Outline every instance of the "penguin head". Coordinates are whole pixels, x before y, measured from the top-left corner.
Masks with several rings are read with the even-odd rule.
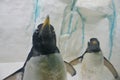
[[[43,49],[47,51],[51,50],[52,49],[56,48],[56,35],[53,27],[50,23],[50,20],[48,15],[47,17],[44,22],[45,23],[43,23],[39,25],[38,26],[33,35],[33,46],[34,46],[39,49]]]
[[[99,52],[100,50],[100,44],[98,40],[96,39],[98,38],[91,38],[89,43],[88,41],[88,46],[87,50],[90,52]]]

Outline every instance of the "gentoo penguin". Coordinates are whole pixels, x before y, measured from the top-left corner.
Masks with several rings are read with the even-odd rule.
[[[72,76],[76,74],[75,70],[72,66],[72,65],[64,61],[63,60],[58,48],[57,49],[56,42],[56,35],[53,27],[50,23],[49,16],[47,16],[47,17],[44,22],[45,23],[43,23],[39,25],[38,26],[33,35],[32,42],[33,45],[31,50],[26,60],[26,62],[25,62],[23,67],[14,73],[2,80],[67,80],[66,75],[66,71],[68,71]]]
[[[70,62],[71,65],[78,65],[76,64],[81,63],[81,74],[82,80],[104,80],[102,76],[100,76],[105,74],[102,74],[103,72],[104,65],[109,69],[112,74],[113,74],[114,78],[118,80],[119,78],[118,74],[116,70],[112,64],[104,57],[102,52],[100,48],[100,44],[98,40],[96,39],[98,38],[91,38],[89,43],[88,41],[88,46],[86,50],[83,55],[75,59]]]

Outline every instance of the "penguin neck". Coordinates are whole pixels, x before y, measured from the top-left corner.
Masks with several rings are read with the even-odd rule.
[[[58,50],[57,46],[49,46],[45,47],[43,46],[39,46],[33,45],[33,48],[36,52],[37,50],[37,54],[38,52],[40,56],[40,53],[42,55],[46,55],[50,54],[59,53],[59,48]]]
[[[89,47],[87,48],[87,52],[92,53],[96,52],[94,53],[99,52],[101,51],[101,50],[99,46],[95,47]]]
[[[101,49],[89,50],[88,48],[87,52],[92,53],[97,53],[101,51]]]

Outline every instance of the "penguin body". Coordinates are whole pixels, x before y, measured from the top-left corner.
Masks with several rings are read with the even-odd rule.
[[[102,53],[103,52],[99,52],[97,53],[86,53],[84,56],[84,58],[81,65],[82,65],[81,68],[81,70],[82,80],[89,80],[87,79],[92,80],[97,80],[95,79],[99,80],[103,80],[98,78],[102,78],[101,77],[103,71],[104,65],[104,59]]]
[[[26,65],[24,68],[24,71],[23,80],[49,80],[47,79],[52,80],[66,80],[66,71],[63,59],[62,58],[61,54],[60,54],[58,49],[56,45],[56,37],[53,26],[49,24],[49,17],[47,17],[47,18],[44,23],[45,24],[40,24],[38,27],[38,28],[33,35],[33,47],[30,53],[31,55],[32,53],[32,57],[31,58],[27,60]]]
[[[89,41],[91,42],[88,42],[88,47],[85,54],[84,54],[82,62],[81,70],[82,80],[89,80],[87,79],[92,80],[101,80],[103,79],[98,79],[102,77],[100,76],[102,73],[103,68],[104,64],[104,60],[103,55],[99,46],[99,41],[98,43],[97,39],[94,38]],[[95,50],[97,51],[94,51]]]
[[[32,41],[33,45],[31,50],[25,62],[23,67],[14,73],[2,80],[64,80],[68,79],[66,77],[66,70],[72,75],[72,76],[76,74],[75,69],[68,63],[64,61],[63,60],[58,48],[57,49],[56,42],[56,35],[54,29],[52,25],[50,25],[49,16],[48,16],[44,22],[45,23],[43,23],[37,26],[39,27],[35,30],[35,31],[33,35]],[[67,67],[69,69],[66,69]]]
[[[89,65],[89,67],[97,66],[102,65],[104,65],[103,61],[103,57],[102,52],[97,52],[99,53],[87,53],[84,55],[84,59],[83,59],[82,63],[86,65]]]
[[[104,57],[102,52],[100,48],[100,44],[98,40],[96,39],[98,38],[91,38],[89,43],[88,41],[88,46],[84,54],[81,56],[75,59],[70,62],[71,65],[78,65],[76,64],[81,63],[81,74],[82,80],[105,80],[107,79],[104,73],[104,65],[110,70],[113,75],[115,79],[118,79],[119,77],[117,72],[113,65]]]
[[[27,66],[26,64],[24,75],[25,73],[23,80],[49,80],[47,79],[52,80],[66,80],[66,72],[64,62],[60,54],[56,53],[54,53],[49,55],[45,56],[47,55],[42,55],[31,58],[27,63]]]

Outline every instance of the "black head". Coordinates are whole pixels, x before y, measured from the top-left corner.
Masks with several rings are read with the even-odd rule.
[[[89,43],[88,41],[88,46],[87,51],[90,52],[99,52],[100,50],[100,44],[98,40],[96,39],[98,38],[91,38]]]
[[[53,26],[51,25],[50,24],[49,16],[47,16],[47,17],[44,22],[45,23],[43,23],[39,25],[38,26],[33,35],[33,47],[35,47],[35,49],[36,49],[44,54],[52,53],[53,52],[57,49],[56,44],[56,36]]]

